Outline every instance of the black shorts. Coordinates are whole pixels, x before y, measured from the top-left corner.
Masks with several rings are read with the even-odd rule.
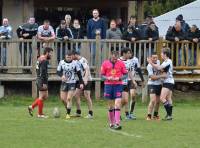
[[[163,83],[163,87],[166,88],[170,89],[169,90],[173,91],[174,87],[174,84],[170,83]]]
[[[129,90],[128,85],[123,85],[123,92],[129,92]]]
[[[44,82],[42,80],[38,79],[37,78],[36,83],[38,91],[48,91],[48,81]],[[46,84],[47,86],[47,88],[43,88],[43,84]]]
[[[157,94],[155,95],[160,96],[162,87],[162,85],[148,85],[148,90],[150,94]]]
[[[136,89],[136,87],[132,80],[129,80],[128,83],[128,87],[129,91],[131,89]]]
[[[92,86],[92,81],[88,81],[87,85],[84,84],[84,88],[82,88],[86,91],[90,91]],[[78,80],[76,83],[76,88],[79,89],[80,89],[80,82]]]
[[[62,81],[60,90],[66,92],[70,91],[74,91],[76,88],[76,84],[74,83],[67,83],[63,82]]]

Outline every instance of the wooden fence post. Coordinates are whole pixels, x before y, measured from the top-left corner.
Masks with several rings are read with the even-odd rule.
[[[160,37],[157,43],[157,47],[156,51],[160,61],[162,60],[161,56],[161,52],[163,47],[163,39],[164,38]]]
[[[100,73],[101,61],[101,55],[102,57],[101,50],[102,50],[101,47],[101,41],[100,32],[96,32],[96,44],[95,42],[96,46],[95,61],[96,68],[95,73],[95,77],[98,78],[100,77]],[[99,80],[95,81],[95,97],[96,99],[100,99],[101,93],[101,81],[97,81]]]
[[[35,98],[36,98],[38,94],[37,90],[38,92],[37,88],[36,83],[36,77],[37,73],[36,75],[36,69],[37,55],[37,42],[35,37],[32,41],[32,79],[33,77],[32,84],[32,97]]]

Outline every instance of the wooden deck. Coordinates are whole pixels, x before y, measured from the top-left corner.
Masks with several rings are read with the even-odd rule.
[[[143,41],[139,41],[132,43],[127,41],[121,40],[101,40],[99,36],[97,35],[96,39],[92,40],[85,39],[77,40],[72,40],[65,42],[56,41],[48,44],[50,46],[54,49],[53,57],[50,62],[49,81],[60,81],[60,78],[56,74],[56,68],[58,63],[64,56],[64,55],[68,50],[79,49],[81,53],[88,61],[91,67],[91,70],[93,75],[93,79],[96,83],[95,88],[95,91],[97,99],[100,95],[100,76],[99,74],[100,66],[103,60],[108,58],[111,50],[117,50],[121,51],[123,47],[130,47],[136,57],[138,57],[139,61],[144,72],[146,75],[146,67],[147,63],[146,59],[151,51],[156,51],[160,55],[163,46],[170,47],[171,51],[171,56],[173,61],[175,73],[174,71],[175,82],[200,82],[200,74],[195,73],[193,70],[200,70],[200,43],[196,44],[186,41],[178,42],[174,43],[161,39],[155,42]],[[41,42],[35,39],[31,40],[0,40],[1,57],[0,62],[0,71],[1,69],[0,77],[0,81],[28,81],[32,82],[32,94],[34,97],[37,93],[35,85],[36,74],[35,70],[35,66],[38,54],[41,54],[43,50],[43,46]],[[96,54],[91,49],[95,47],[96,49]],[[8,52],[5,54],[3,49],[4,49]],[[6,62],[3,57],[6,56]],[[178,55],[182,52],[181,56]]]

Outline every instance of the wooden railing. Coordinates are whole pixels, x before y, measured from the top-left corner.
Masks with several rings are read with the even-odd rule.
[[[146,69],[147,62],[146,60],[148,56],[151,52],[156,51],[159,57],[163,46],[170,47],[171,51],[171,56],[175,70],[189,70],[200,69],[200,43],[194,43],[187,41],[175,42],[171,42],[161,39],[154,42],[150,42],[145,40],[133,42],[122,40],[101,40],[99,35],[97,35],[96,39],[85,39],[73,40],[62,42],[58,40],[48,44],[48,46],[52,47],[54,50],[53,56],[50,62],[50,68],[51,66],[50,74],[55,75],[57,66],[59,61],[64,58],[65,53],[69,50],[80,50],[81,55],[85,57],[88,61],[90,65],[94,80],[100,80],[99,72],[101,64],[103,60],[108,58],[111,50],[117,50],[121,53],[122,47],[129,47],[132,49],[133,53],[139,60],[140,65],[144,69]],[[26,80],[31,80],[34,87],[36,77],[35,68],[36,61],[39,54],[42,54],[43,48],[43,43],[38,40],[34,39],[32,40],[0,40],[0,49],[1,53],[0,60],[0,70],[7,74],[6,79],[10,79],[9,78],[8,74],[12,74],[13,77],[15,73],[16,74],[21,73],[29,75],[29,78]],[[95,89],[100,90],[100,82],[96,81]],[[101,95],[99,91],[96,91],[98,96]],[[24,80],[23,75],[20,80]],[[33,88],[33,91],[37,89]]]

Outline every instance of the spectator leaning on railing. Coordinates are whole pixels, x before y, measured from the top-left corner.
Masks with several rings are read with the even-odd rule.
[[[44,47],[45,45],[45,47],[49,46],[49,43],[54,41],[55,39],[55,34],[52,26],[50,26],[50,24],[49,20],[44,20],[44,24],[40,26],[39,25],[37,36],[38,34],[38,39],[42,41],[44,43],[43,46]]]
[[[169,28],[166,35],[166,40],[173,41],[173,42],[177,42],[181,41],[185,39],[185,34],[181,26],[181,25],[180,21],[176,21],[175,25],[173,27],[169,27]],[[178,57],[175,56],[176,55],[175,52],[176,52],[174,49],[174,58],[176,58],[173,60],[177,61],[175,59],[178,58],[178,63],[175,64],[177,65],[181,65],[182,53],[183,55],[182,51],[181,46],[182,45],[178,44]],[[174,47],[176,47],[175,45]]]
[[[7,18],[4,18],[2,24],[3,24],[0,28],[0,40],[4,40],[11,39],[12,37],[12,28],[9,24],[9,22]],[[1,52],[0,53],[2,54],[1,57],[1,62],[0,60],[1,65],[4,65],[5,67],[6,63],[6,59],[7,61],[6,57],[7,51],[7,47],[6,43],[1,42],[0,45]],[[2,62],[4,63],[1,63]]]
[[[66,52],[66,48],[68,48],[68,50],[70,45],[66,44],[68,45],[67,47],[65,42],[73,38],[73,35],[70,29],[66,27],[68,26],[65,25],[67,25],[65,20],[61,20],[61,22],[59,26],[59,27],[56,28],[56,38],[61,41],[63,41],[63,43],[58,43],[57,55],[57,59],[59,63],[64,57]]]
[[[192,25],[188,32],[187,37],[186,35],[186,39],[194,43],[194,47],[193,45],[194,50],[194,60],[192,60],[192,46],[190,43],[189,46],[189,50],[188,48],[189,54],[189,65],[196,65],[197,56],[196,54],[197,48],[197,44],[195,44],[200,42],[200,31],[197,27],[196,25]]]
[[[155,41],[159,39],[159,33],[158,28],[157,28],[155,23],[154,22],[150,22],[150,23],[145,31],[145,36],[146,40],[151,41],[149,42]],[[150,43],[148,44],[147,45],[147,56],[151,55],[151,54],[154,50],[155,46],[154,48],[154,43]]]
[[[84,38],[83,29],[82,29],[78,19],[74,19],[72,28],[71,28],[74,39],[83,39]],[[78,52],[80,52],[81,44],[82,43],[77,43],[79,44],[73,44],[73,49]]]
[[[119,40],[122,39],[122,34],[119,28],[117,28],[116,23],[116,21],[115,20],[111,20],[110,24],[110,28],[106,31],[106,39],[115,39]],[[117,43],[116,49],[114,49],[113,43],[111,46],[111,50],[113,50],[117,50],[118,52],[119,48],[118,44]]]
[[[19,26],[17,30],[16,30],[18,38],[21,40],[27,39],[31,39],[35,36],[37,35],[38,25],[39,24],[35,23],[35,19],[34,17],[30,17],[27,22],[27,23],[24,24]],[[22,58],[24,58],[24,65],[31,65],[31,61],[32,49],[32,43],[28,43],[26,41],[24,44],[20,43],[20,48],[19,46],[20,51],[20,55],[22,56],[23,55],[22,52],[22,45],[24,48],[24,57],[21,57],[21,60],[22,63]],[[26,56],[27,58],[27,51],[29,54],[29,61],[25,61],[27,60]],[[29,51],[26,50],[30,49],[29,50]]]

